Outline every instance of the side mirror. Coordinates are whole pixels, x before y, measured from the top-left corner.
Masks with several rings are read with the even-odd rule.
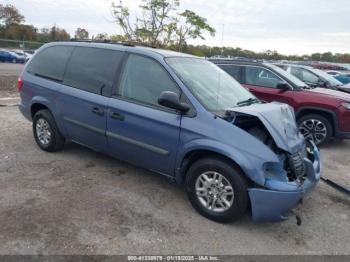
[[[331,82],[330,84],[327,80],[325,80],[319,79],[317,85],[324,88],[332,88]]]
[[[158,104],[163,106],[166,107],[177,110],[183,113],[185,113],[189,111],[190,107],[188,104],[180,102],[179,94],[178,96],[176,93],[169,91],[165,91],[161,93],[158,99]]]
[[[278,83],[276,87],[276,88],[281,90],[282,91],[288,91],[290,89],[288,84],[286,83]]]

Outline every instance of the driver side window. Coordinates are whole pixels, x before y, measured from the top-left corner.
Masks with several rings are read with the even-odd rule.
[[[170,91],[180,95],[180,90],[162,66],[157,62],[149,58],[140,55],[130,54],[124,68],[118,92],[118,96],[148,105],[162,107],[158,103],[158,99],[161,93],[165,91]]]

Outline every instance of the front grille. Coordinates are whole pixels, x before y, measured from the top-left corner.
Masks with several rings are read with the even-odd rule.
[[[289,155],[288,159],[289,167],[293,177],[296,179],[300,179],[301,178],[305,175],[306,171],[304,160],[305,155],[304,150],[301,151],[292,155]]]

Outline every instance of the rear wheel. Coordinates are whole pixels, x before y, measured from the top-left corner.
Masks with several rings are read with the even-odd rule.
[[[196,161],[190,168],[187,173],[186,186],[189,199],[193,207],[202,215],[209,219],[219,222],[231,222],[238,219],[243,216],[247,209],[248,203],[247,183],[242,173],[237,168],[218,157],[208,157]]]
[[[48,109],[44,109],[46,110],[41,110],[36,113],[33,118],[33,131],[35,140],[39,147],[45,151],[54,152],[62,149],[65,143],[65,139],[60,133],[55,122],[54,118]]]
[[[316,114],[309,114],[311,115],[306,115],[302,117],[298,120],[298,124],[300,132],[304,135],[305,139],[308,139],[314,142],[315,144],[319,146],[329,141],[332,136],[332,126],[330,122],[324,117],[320,115]]]

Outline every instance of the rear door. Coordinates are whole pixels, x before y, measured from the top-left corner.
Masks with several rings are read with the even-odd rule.
[[[289,84],[273,72],[270,70],[263,67],[258,66],[254,66],[246,65],[243,70],[243,85],[247,88],[260,99],[267,102],[271,102],[276,101],[289,104],[293,104],[293,91],[291,86],[291,89],[286,91],[277,88],[278,83],[282,83]]]
[[[110,147],[111,153],[115,157],[148,169],[169,175],[173,175],[180,132],[181,115],[173,110],[163,107],[158,104],[158,98],[163,91],[170,91],[180,94],[180,89],[162,65],[153,59],[144,56],[133,54],[129,54],[122,73],[119,86],[115,96],[110,99],[107,120],[107,136]]]
[[[108,147],[106,133],[107,106],[113,84],[124,53],[120,51],[99,48],[83,47],[76,47],[73,52],[66,68],[62,87],[59,91],[60,96],[57,101],[60,114],[66,128],[69,138],[79,143],[99,151],[108,152]]]
[[[217,64],[217,65],[231,76],[237,81],[240,83],[242,83],[242,67],[238,65],[226,64]]]

